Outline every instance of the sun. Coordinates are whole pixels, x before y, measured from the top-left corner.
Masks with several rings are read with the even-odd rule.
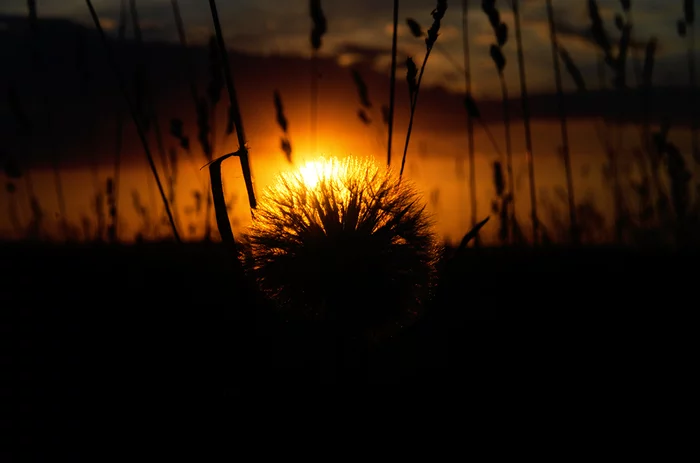
[[[334,158],[328,159],[324,158],[320,158],[316,160],[308,161],[298,169],[298,173],[304,185],[309,189],[314,189],[319,183],[340,178],[347,175],[347,165]]]

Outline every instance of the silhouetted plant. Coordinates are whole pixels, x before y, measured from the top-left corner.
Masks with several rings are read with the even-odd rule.
[[[248,196],[250,208],[255,209],[257,204],[247,147],[241,113],[236,93],[231,69],[219,19],[215,0],[210,0],[209,3],[216,34],[218,48],[221,55],[222,67],[230,103],[229,112],[230,120],[228,128],[231,132],[235,129],[239,145],[238,151],[221,156],[209,164],[209,172],[218,230],[223,241],[233,245],[235,241],[228,215],[221,174],[221,163],[233,155],[239,157]]]
[[[50,149],[51,155],[51,165],[54,176],[54,182],[60,217],[59,222],[65,239],[69,238],[67,218],[67,211],[60,168],[60,157],[55,139],[58,135],[53,129],[53,108],[50,100],[48,84],[42,81],[41,87],[45,119],[44,124],[45,136],[53,138]],[[51,74],[46,61],[41,52],[41,39],[36,4],[36,0],[28,0],[28,6],[29,14],[28,18],[32,39],[32,57],[35,73],[45,80]],[[44,215],[36,211],[40,211],[38,199],[33,196],[30,200],[30,206],[36,221],[36,226],[40,227]]]
[[[615,231],[616,241],[620,244],[624,241],[623,233],[629,218],[625,207],[619,172],[618,157],[622,148],[623,134],[622,116],[624,107],[622,101],[627,84],[626,73],[626,60],[630,42],[632,24],[618,16],[619,28],[621,32],[617,48],[617,54],[614,53],[610,38],[604,26],[596,0],[588,0],[588,8],[592,35],[603,57],[603,63],[607,65],[613,73],[613,86],[619,98],[617,121],[617,141],[615,146],[609,137],[607,124],[603,129],[603,141],[608,159],[609,176],[612,182],[615,223]]]
[[[438,250],[429,217],[417,192],[408,182],[401,182],[385,167],[379,167],[370,159],[347,158],[343,160],[332,158],[309,163],[294,172],[282,174],[274,185],[266,190],[246,238],[248,249],[247,267],[266,295],[291,317],[299,316],[330,321],[343,332],[358,334],[395,325],[415,316],[429,298],[434,275],[434,265]]]
[[[318,85],[318,58],[317,60],[318,51],[322,45],[322,37],[327,33],[327,21],[322,8],[320,0],[310,0],[310,15],[312,22],[312,27],[310,39],[312,49],[311,64],[312,69],[311,84],[311,124],[312,152],[316,153],[317,145],[317,137]]]
[[[574,197],[574,191],[567,118],[559,59],[563,60],[567,68],[577,84],[578,91],[585,91],[585,84],[583,80],[582,75],[565,50],[561,49],[558,42],[553,9],[551,0],[547,0],[546,3],[552,51],[552,55],[558,104],[558,108],[562,143],[562,151],[565,168],[569,217],[570,238],[572,243],[577,244],[579,240],[578,226],[576,212],[576,205]]]
[[[506,191],[505,182],[502,165],[500,161],[493,162],[493,181],[496,197],[492,202],[492,213],[498,214],[500,222],[499,233],[499,239],[505,245],[509,240],[509,236],[511,229],[510,219],[511,217],[509,211],[512,200],[512,195]]]
[[[137,236],[144,238],[150,235],[153,229],[153,225],[150,214],[146,206],[142,202],[138,190],[133,189],[131,193],[132,193],[132,206],[137,216],[141,221],[141,229],[137,232]]]
[[[183,51],[183,67],[189,86],[190,93],[196,114],[198,132],[197,138],[206,162],[210,162],[213,158],[213,147],[210,141],[212,129],[210,122],[210,116],[211,112],[206,98],[200,97],[197,90],[195,71],[188,55],[188,45],[184,25],[177,0],[171,0],[176,26],[181,47]],[[207,197],[208,211],[204,218],[204,239],[208,240],[211,236],[211,203],[209,179],[208,178],[200,194]],[[194,161],[190,149],[189,138],[185,137],[181,129],[180,134],[175,136],[180,140],[180,145],[189,155],[191,165]],[[234,133],[231,111],[228,110],[227,133]],[[211,44],[210,47],[210,71],[213,67],[211,55]],[[211,91],[216,91],[216,85],[209,85]],[[219,72],[223,72],[218,58]],[[199,177],[198,167],[195,171],[195,176]],[[196,227],[191,224],[189,228]],[[173,128],[171,123],[171,134]]]
[[[360,73],[354,68],[351,72],[360,102],[360,108],[358,111],[358,118],[364,123],[368,125],[371,123],[371,119],[368,114],[368,111],[372,109],[372,104],[369,98],[368,89],[366,84]]]
[[[700,140],[699,119],[697,109],[697,101],[696,97],[697,89],[697,85],[695,65],[695,28],[694,24],[695,18],[695,9],[694,0],[683,0],[683,18],[678,21],[677,25],[678,33],[681,38],[687,38],[688,69],[691,95],[690,101],[691,109],[691,131],[692,155],[696,165],[700,165]],[[696,168],[695,173],[700,171]]]
[[[368,87],[360,72],[356,69],[351,69],[351,73],[358,96],[360,106],[357,111],[357,115],[361,122],[367,127],[372,126],[375,118],[374,107],[370,99]],[[384,149],[385,147],[384,132],[381,126],[375,125],[375,129],[377,130],[377,140],[379,145]]]
[[[508,90],[504,72],[506,64],[506,60],[502,50],[503,46],[507,43],[508,35],[508,28],[506,24],[501,21],[500,14],[495,4],[495,0],[484,0],[482,3],[482,9],[486,15],[494,31],[496,42],[490,46],[490,55],[496,67],[498,73],[501,89],[503,109],[503,120],[505,133],[506,155],[506,168],[508,179],[508,187],[509,191],[508,200],[502,203],[500,207],[506,207],[506,209],[501,211],[501,216],[510,215],[508,222],[513,229],[515,222],[515,189],[514,176],[512,166],[512,146],[510,120],[510,110]],[[515,235],[514,230],[509,230],[506,238],[510,242],[513,240]]]
[[[275,107],[277,123],[283,132],[280,145],[283,152],[287,160],[291,165],[292,161],[292,147],[288,130],[288,121],[285,115],[281,96],[279,91],[275,90],[273,98]]]
[[[15,85],[11,84],[8,89],[7,98],[8,107],[13,115],[17,125],[17,134],[22,141],[21,146],[24,162],[28,164],[30,160],[33,129],[33,125],[30,120],[21,104]],[[31,208],[31,198],[35,197],[35,193],[30,169],[21,170],[15,158],[9,158],[5,160],[4,169],[7,175],[11,178],[20,179],[18,178],[23,177],[28,199],[30,200],[27,206]],[[16,177],[11,176],[16,174]]]
[[[126,101],[135,124],[139,138],[143,146],[152,173],[154,177],[166,211],[167,217],[172,229],[175,240],[179,242],[180,239],[169,204],[154,161],[149,146],[145,131],[135,105],[133,104],[126,88],[125,81],[118,67],[109,41],[102,27],[97,13],[92,4],[91,0],[86,0],[92,19],[105,47],[109,59],[123,96]]]
[[[522,39],[521,34],[520,15],[519,0],[511,0],[511,5],[514,17],[514,21],[519,71],[519,76],[521,87],[521,96],[522,112],[525,134],[526,154],[529,178],[531,206],[531,215],[533,235],[533,244],[538,244],[538,223],[537,210],[536,187],[534,167],[533,150],[531,126],[529,100],[527,86],[525,64]]]
[[[167,181],[170,176],[170,167],[168,163],[168,154],[164,143],[152,85],[147,64],[149,58],[146,54],[146,48],[143,41],[138,14],[136,6],[136,0],[130,0],[130,8],[136,42],[139,52],[137,64],[137,74],[136,87],[138,91],[137,96],[137,101],[142,112],[142,118],[145,122],[146,129],[153,128],[153,132],[164,175]],[[175,218],[176,211],[174,207],[170,207],[174,218]],[[165,199],[169,199],[167,194]]]
[[[468,0],[462,0],[462,26],[463,48],[464,74],[465,84],[465,105],[473,106],[472,110],[467,110],[467,125],[468,149],[469,171],[469,180],[471,223],[472,230],[476,227],[477,209],[476,179],[474,129],[473,119],[478,115],[478,111],[472,97],[472,88],[471,65],[469,33],[469,15]],[[475,245],[479,246],[479,237],[478,234],[474,237]]]
[[[420,86],[427,62],[434,45],[437,40],[442,19],[447,9],[447,4],[446,0],[438,0],[436,7],[431,14],[433,18],[433,23],[428,31],[425,39],[426,47],[426,51],[419,74],[411,57],[408,57],[406,62],[407,66],[407,79],[409,87],[409,93],[411,105],[409,123],[404,148],[399,178],[402,177],[405,166],[406,157],[410,140],[418,97]]]
[[[118,226],[119,224],[119,209],[121,170],[122,153],[123,145],[123,111],[120,103],[115,110],[116,116],[116,126],[115,153],[112,178],[108,180],[109,215],[110,219],[107,232],[109,241],[114,242],[119,242]],[[120,16],[119,20],[117,42],[119,46],[123,45],[126,38],[127,16],[126,0],[121,0],[120,5]]]
[[[382,111],[383,119],[388,129],[387,154],[387,166],[391,165],[393,138],[394,117],[395,109],[395,98],[396,76],[397,58],[398,54],[397,49],[398,25],[399,0],[394,0],[393,5],[393,23],[391,60],[390,81],[390,101],[388,107],[382,106]]]

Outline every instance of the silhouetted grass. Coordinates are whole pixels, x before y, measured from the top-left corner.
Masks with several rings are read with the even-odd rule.
[[[578,84],[579,91],[585,91],[585,84],[579,70],[573,62],[566,51],[561,48],[558,42],[553,8],[551,0],[547,0],[546,5],[547,10],[555,81],[559,107],[559,116],[562,144],[562,152],[564,159],[566,179],[569,216],[570,238],[573,244],[579,244],[579,238],[574,191],[568,128],[567,115],[565,105],[560,64],[560,55],[573,78]]]
[[[277,89],[274,93],[273,98],[275,108],[277,125],[282,129],[283,134],[280,140],[280,146],[287,160],[290,164],[293,163],[292,158],[292,147],[288,130],[288,120],[285,114],[281,96],[279,91]]]
[[[319,75],[317,59],[318,50],[322,47],[322,37],[327,33],[327,21],[322,8],[320,0],[310,0],[310,16],[313,24],[310,36],[310,41],[312,49],[311,64],[311,132],[312,152],[316,155],[317,145],[317,128],[318,122],[317,118],[318,104],[318,79]]]
[[[230,103],[229,112],[230,119],[228,128],[231,132],[235,129],[239,145],[238,152],[230,153],[220,157],[209,164],[209,170],[218,230],[223,241],[233,244],[234,240],[225,199],[221,175],[221,163],[230,156],[235,156],[239,157],[248,196],[250,208],[255,210],[257,203],[252,175],[250,168],[247,143],[231,69],[219,19],[215,0],[210,0],[209,3],[216,34],[218,48],[221,55],[222,68]]]
[[[390,78],[390,89],[389,87],[390,100],[387,113],[384,119],[388,127],[387,150],[387,166],[391,165],[393,139],[395,104],[396,72],[398,51],[397,50],[399,0],[394,0],[393,7],[393,15],[391,63]]]
[[[32,54],[34,69],[40,80],[38,86],[41,90],[44,110],[45,121],[43,125],[44,131],[43,135],[55,139],[51,146],[51,164],[54,176],[54,182],[60,217],[59,221],[65,240],[70,239],[67,221],[67,211],[60,168],[60,157],[56,140],[60,135],[53,130],[53,110],[49,94],[49,85],[47,79],[50,74],[50,70],[41,49],[41,38],[35,0],[28,0],[29,24],[32,37]],[[42,215],[36,213],[39,203],[37,198],[32,196],[29,202],[35,218]],[[41,222],[37,220],[33,225],[37,225]]]
[[[539,221],[537,213],[537,208],[536,187],[534,165],[534,158],[531,127],[530,110],[530,105],[527,88],[525,63],[521,33],[520,14],[519,0],[511,0],[511,7],[514,17],[514,25],[516,41],[521,92],[522,116],[525,134],[526,154],[526,160],[528,168],[531,205],[531,216],[533,235],[533,244],[537,245],[539,238],[538,230],[539,226]]]
[[[126,89],[125,83],[120,71],[115,61],[110,43],[101,26],[99,18],[96,11],[93,6],[91,0],[86,0],[87,5],[96,28],[100,35],[111,63],[122,93],[128,105],[136,126],[139,137],[144,149],[150,168],[158,187],[173,233],[175,240],[180,242],[180,238],[168,201],[149,147],[142,121],[136,108],[132,102]]]
[[[699,126],[700,122],[698,114],[696,96],[697,85],[695,55],[695,9],[694,0],[683,0],[683,18],[678,21],[677,26],[679,37],[687,39],[687,55],[689,83],[692,97],[689,102],[693,109],[691,112],[691,152],[696,166],[695,170],[696,174],[700,173],[700,140],[700,131]]]
[[[503,111],[503,122],[505,134],[506,154],[505,164],[507,173],[508,193],[506,201],[501,201],[501,215],[502,220],[508,220],[506,225],[507,233],[506,241],[512,243],[516,236],[515,199],[515,188],[514,175],[512,167],[512,147],[509,97],[507,84],[504,73],[506,61],[501,48],[507,43],[508,35],[508,26],[501,20],[499,11],[496,7],[495,0],[484,0],[482,4],[482,9],[486,15],[491,25],[495,35],[496,43],[490,46],[490,55],[497,69],[501,88]]]
[[[411,105],[409,121],[402,159],[401,168],[399,172],[399,178],[401,178],[404,172],[406,157],[410,140],[420,87],[427,62],[434,45],[438,37],[441,22],[447,9],[447,4],[446,0],[438,0],[436,7],[431,14],[433,18],[433,23],[428,31],[425,39],[426,47],[426,52],[419,73],[411,57],[408,57],[406,62],[408,70],[407,73],[407,79],[409,87],[409,93]]]
[[[470,211],[472,229],[476,226],[477,210],[476,177],[475,158],[474,127],[473,121],[474,115],[474,111],[467,111],[467,126],[469,170]],[[471,60],[469,34],[469,15],[468,0],[462,0],[462,27],[463,49],[464,72],[465,86],[465,98],[469,98],[472,93]],[[475,238],[475,245],[479,246],[478,234]]]

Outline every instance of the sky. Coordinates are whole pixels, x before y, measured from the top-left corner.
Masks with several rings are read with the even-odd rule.
[[[307,57],[310,53],[309,38],[311,24],[307,0],[237,0],[219,2],[219,11],[228,46],[234,49],[264,56],[276,54]],[[329,0],[321,2],[329,25],[319,54],[335,58],[340,65],[350,65],[359,60],[370,58],[376,71],[387,74],[390,67],[391,25],[393,2],[389,0]],[[652,35],[659,40],[657,84],[682,85],[688,82],[685,67],[687,43],[677,36],[676,24],[683,14],[683,0],[632,0],[633,39],[641,48]],[[521,0],[521,12],[528,84],[533,92],[550,92],[553,86],[548,26],[544,0]],[[432,55],[424,79],[425,85],[438,85],[454,91],[464,90],[464,79],[461,71],[463,51],[462,28],[462,2],[449,1],[438,44]],[[569,51],[586,77],[596,78],[597,54],[588,32],[587,0],[553,0],[562,45]],[[475,94],[483,98],[499,95],[496,71],[488,51],[494,35],[478,0],[470,0],[469,24]],[[145,39],[157,41],[178,41],[170,0],[137,0]],[[422,40],[412,37],[405,26],[405,19],[411,17],[427,29],[432,21],[430,14],[435,4],[432,0],[402,0],[400,4],[399,59],[412,55],[418,61],[424,54],[425,46]],[[188,40],[193,43],[205,43],[212,31],[211,18],[205,0],[181,0],[179,4],[187,31]],[[65,18],[91,26],[86,3],[79,0],[44,1],[37,0],[38,16],[48,18]],[[119,0],[94,0],[94,5],[105,28],[115,30],[119,17]],[[622,11],[619,0],[599,0],[599,7],[610,34],[615,37],[614,16]],[[513,33],[504,48],[507,61],[506,76],[515,79],[518,71]],[[0,14],[26,15],[28,2],[22,0],[4,0],[0,6]],[[508,0],[496,2],[502,17],[512,32],[513,17]],[[567,78],[565,84],[570,90],[574,86]],[[637,51],[640,61],[644,51]]]
[[[276,122],[272,94],[279,90],[283,100],[295,159],[312,158],[320,153],[340,156],[366,154],[385,159],[387,134],[379,108],[388,102],[393,3],[389,0],[321,1],[329,26],[319,53],[318,140],[312,141],[310,109],[310,21],[308,0],[219,0],[218,7],[245,124],[252,165],[260,191],[281,170],[290,168],[280,150],[281,131]],[[39,135],[26,142],[8,105],[0,105],[0,162],[12,157],[33,174],[49,218],[58,210],[54,183],[58,183],[49,166],[59,158],[71,222],[95,213],[90,189],[98,190],[113,170],[117,120],[127,120],[121,139],[125,166],[123,195],[137,191],[153,205],[153,187],[143,187],[151,180],[143,149],[83,0],[37,0],[37,11],[45,37],[42,49],[50,72],[37,72],[31,59],[26,0],[0,1],[0,62],[12,62],[0,76],[0,90],[13,89]],[[431,211],[437,213],[439,233],[459,238],[467,226],[466,175],[466,114],[461,100],[464,88],[461,2],[450,1],[436,46],[427,65],[407,159],[407,172],[429,199]],[[205,160],[197,142],[197,121],[183,64],[186,53],[195,67],[198,90],[204,90],[209,76],[207,42],[214,30],[206,0],[179,0],[190,48],[186,52],[179,44],[170,0],[137,0],[152,95],[164,134],[165,150],[180,149],[168,130],[171,118],[180,118],[194,148],[192,157],[181,162],[179,200],[184,212],[191,207],[190,191],[207,183]],[[628,122],[641,113],[637,93],[629,105],[598,90],[598,52],[590,37],[586,0],[553,0],[560,40],[579,66],[591,91],[575,96],[573,82],[565,75],[576,197],[580,203],[595,202],[606,216],[609,230],[611,205],[603,135],[615,122],[612,115]],[[562,210],[563,175],[550,43],[544,0],[521,0],[524,51],[533,120],[533,138],[539,201],[552,202]],[[679,126],[686,124],[692,103],[685,88],[688,82],[687,43],[676,35],[676,21],[683,16],[682,0],[632,0],[634,52],[628,66],[640,65],[644,43],[653,35],[659,42],[654,78],[653,125],[672,115],[672,138],[688,156],[690,143],[689,131]],[[489,212],[493,195],[492,164],[504,150],[505,138],[498,74],[488,52],[495,37],[478,0],[471,0],[469,23],[474,93],[490,132],[480,125],[475,132],[478,214]],[[425,42],[410,35],[404,23],[409,16],[428,29],[434,0],[401,0],[398,62],[411,55],[420,64],[425,52]],[[511,103],[515,188],[520,196],[515,209],[525,222],[528,217],[527,165],[520,104]],[[620,128],[620,168],[634,188],[640,140],[638,126]],[[409,104],[404,67],[397,72],[397,107],[394,135],[394,160],[400,157],[408,124]],[[129,26],[127,42],[116,47],[122,74],[133,80],[139,51]],[[351,74],[354,69],[362,74],[374,104],[369,113],[372,122],[366,125],[356,116],[360,101]],[[76,71],[76,40],[83,30],[87,27],[90,84],[83,87]],[[93,0],[104,29],[115,36],[119,17],[119,0]],[[520,91],[513,34],[503,49],[508,63],[505,72],[510,96],[518,98]],[[237,149],[237,139],[224,135],[226,101],[216,113],[217,156]],[[239,166],[229,162],[226,181],[239,206],[245,202]],[[598,1],[607,30],[615,40],[614,15],[621,11],[619,0]],[[7,195],[0,194],[0,236],[9,229]],[[509,0],[496,1],[505,22],[512,26]],[[139,219],[129,207],[126,220],[134,233]],[[250,219],[246,207],[234,207],[240,223]],[[157,143],[151,130],[148,141],[155,152]],[[101,169],[95,180],[90,172],[94,165]]]

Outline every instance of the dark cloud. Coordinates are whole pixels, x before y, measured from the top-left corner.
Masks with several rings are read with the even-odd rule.
[[[43,54],[50,73],[40,75],[33,71],[26,18],[0,17],[0,61],[14,63],[0,77],[0,90],[4,101],[11,86],[15,88],[25,111],[35,124],[43,123],[43,93],[48,94],[54,116],[51,136],[34,136],[34,159],[45,159],[56,145],[68,158],[78,163],[90,151],[88,134],[94,133],[94,139],[109,141],[100,145],[104,155],[110,155],[116,114],[126,109],[101,43],[93,29],[82,29],[87,39],[88,59],[92,78],[87,101],[76,66],[76,47],[81,27],[65,20],[41,20]],[[235,52],[231,54],[239,95],[250,131],[260,137],[276,131],[272,94],[278,89],[284,99],[291,127],[298,127],[299,121],[308,121],[309,77],[311,69],[308,60],[300,56],[268,55]],[[150,43],[146,51],[154,98],[160,102],[164,125],[172,116],[181,118],[192,135],[195,123],[183,67],[185,52],[177,43]],[[320,59],[321,85],[325,92],[323,100],[339,127],[356,122],[357,97],[351,74],[331,56]],[[421,92],[421,106],[416,123],[421,130],[436,131],[463,130],[465,116],[461,95],[436,86],[427,86]],[[350,43],[340,43],[339,50],[360,55],[365,59],[352,67],[360,71],[376,108],[388,101],[388,83],[386,74],[377,71],[372,62],[389,53],[387,47],[371,47]],[[589,117],[615,113],[620,106],[625,107],[625,118],[639,118],[638,94],[630,94],[625,101],[616,100],[609,95],[592,91],[587,95],[570,97],[567,107],[572,117]],[[656,64],[655,81],[657,85],[684,85],[687,80],[686,57],[682,52],[661,56]],[[655,95],[655,110],[658,115],[671,114],[682,120],[686,117],[689,99],[686,90],[659,88]],[[0,104],[0,135],[5,141],[4,149],[13,154],[22,143],[16,121],[8,106]],[[556,98],[532,91],[532,114],[538,118],[556,118]],[[207,48],[194,46],[187,54],[194,64],[200,90],[204,88],[208,79]],[[136,51],[132,41],[117,49],[119,66],[131,86],[133,81]],[[482,113],[487,121],[500,122],[501,103],[479,99]],[[586,79],[596,79],[595,63],[584,62],[579,64]],[[405,122],[407,114],[407,98],[398,98],[397,118]],[[408,95],[403,72],[397,79],[397,95]],[[132,131],[127,150],[142,153]],[[590,90],[597,89],[597,80],[588,82]],[[518,117],[518,104],[514,104],[514,118]],[[474,76],[479,84],[483,77]]]

